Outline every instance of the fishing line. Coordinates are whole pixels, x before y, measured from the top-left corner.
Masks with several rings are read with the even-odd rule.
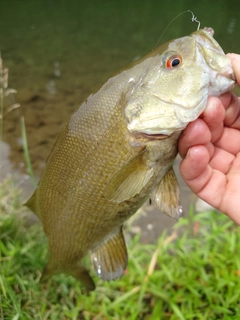
[[[198,23],[197,31],[198,29],[199,31],[200,26],[200,22],[201,21],[197,20],[197,16],[195,16],[193,12],[191,10],[187,10],[179,14],[174,18],[172,19],[163,32],[156,45],[156,47],[157,47],[163,36],[169,27],[172,23],[174,21],[180,16],[188,12],[190,12],[192,15],[191,21],[194,22]]]

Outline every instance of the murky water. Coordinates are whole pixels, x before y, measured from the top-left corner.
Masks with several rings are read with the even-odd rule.
[[[2,172],[12,172],[23,188],[26,194],[31,192],[32,186],[25,178],[27,173],[24,160],[20,129],[20,116],[24,116],[25,120],[30,154],[35,174],[39,177],[56,138],[63,124],[84,99],[111,75],[154,48],[161,37],[161,42],[188,34],[196,30],[197,24],[191,22],[191,13],[186,13],[175,19],[163,35],[164,30],[174,17],[187,10],[192,10],[201,22],[201,27],[210,26],[215,29],[215,37],[226,52],[240,52],[240,22],[239,18],[240,2],[219,0],[209,5],[209,1],[178,1],[174,3],[167,1],[154,0],[114,1],[81,1],[77,0],[43,1],[7,1],[1,0],[0,21],[0,48],[5,67],[9,68],[9,85],[18,91],[14,99],[21,104],[20,108],[8,111],[12,101],[4,101],[3,142],[4,161],[1,168]],[[153,221],[149,224],[157,225],[158,234],[163,227],[173,223],[169,217],[162,217],[152,209],[146,209],[154,212],[148,215]],[[182,201],[186,212],[192,197],[186,186],[181,182]],[[150,225],[148,237],[153,233]]]

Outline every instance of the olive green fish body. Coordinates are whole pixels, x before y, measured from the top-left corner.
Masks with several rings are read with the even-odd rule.
[[[72,116],[65,126],[53,148],[38,187],[27,204],[40,218],[49,241],[50,259],[43,272],[43,280],[56,273],[63,272],[70,274],[81,280],[91,290],[94,286],[92,279],[81,264],[81,260],[90,249],[92,253],[92,260],[95,271],[102,279],[111,280],[121,276],[127,265],[127,251],[122,232],[122,225],[146,200],[150,196],[161,211],[177,219],[181,214],[181,208],[179,204],[179,192],[176,178],[172,169],[172,164],[177,152],[177,141],[181,132],[189,122],[197,118],[204,109],[209,95],[219,95],[232,87],[235,83],[230,61],[224,54],[221,48],[207,31],[200,30],[189,36],[174,40],[159,48],[110,79],[94,94],[90,96]]]
[[[154,140],[149,142],[139,141],[137,146],[133,146],[128,142],[132,140],[124,122],[120,121],[122,109],[120,96],[109,104],[105,103],[99,116],[99,106],[94,104],[98,99],[97,95],[90,98],[72,117],[61,133],[55,145],[49,158],[38,188],[28,203],[29,207],[33,209],[43,222],[44,230],[49,239],[50,259],[47,273],[52,274],[60,272],[65,272],[74,275],[81,267],[79,263],[81,259],[89,250],[93,250],[103,242],[105,237],[119,230],[125,220],[129,218],[145,202],[155,185],[169,169],[169,165],[175,157],[177,152],[176,142],[179,132],[172,136],[173,144],[169,144],[163,140]],[[155,166],[154,174],[141,192],[130,199],[119,202],[110,201],[105,196],[106,187],[113,176],[122,168],[134,158],[146,154],[152,154],[152,160],[161,159],[161,163],[157,162]],[[125,267],[127,257],[123,256],[123,267]],[[148,163],[146,156],[146,161],[142,160],[144,165]]]

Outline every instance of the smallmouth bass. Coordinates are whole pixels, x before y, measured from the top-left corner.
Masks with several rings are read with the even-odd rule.
[[[82,258],[90,251],[94,270],[100,278],[110,281],[122,276],[127,264],[127,251],[122,231],[123,223],[138,210],[150,195],[160,211],[178,219],[181,215],[178,185],[172,166],[177,153],[177,142],[181,131],[201,114],[205,107],[208,96],[218,96],[232,88],[236,82],[230,61],[214,38],[212,29],[204,29],[195,32],[188,36],[173,40],[157,48],[146,56],[111,78],[95,93],[89,96],[72,116],[61,132],[50,155],[38,187],[26,205],[39,216],[48,239],[50,255],[49,260],[43,271],[42,280],[46,280],[53,275],[59,273],[67,273],[80,280],[90,290],[94,289],[94,283],[88,272],[81,263]]]

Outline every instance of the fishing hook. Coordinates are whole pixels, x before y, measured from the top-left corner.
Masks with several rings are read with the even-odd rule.
[[[198,18],[193,14],[193,12],[191,10],[187,10],[179,14],[174,18],[171,21],[167,26],[162,33],[162,34],[158,41],[157,42],[156,46],[155,47],[157,46],[165,33],[168,28],[172,23],[175,20],[180,16],[185,13],[190,12],[192,14],[192,18],[191,21],[193,22],[197,22],[198,24],[197,30],[199,30],[200,26],[200,21],[196,19]]]
[[[194,22],[198,23],[197,31],[198,29],[199,31],[200,25],[201,24],[199,20],[197,20],[197,16],[195,16],[193,12],[190,10],[187,11],[190,12],[192,14],[192,18],[191,21]]]

